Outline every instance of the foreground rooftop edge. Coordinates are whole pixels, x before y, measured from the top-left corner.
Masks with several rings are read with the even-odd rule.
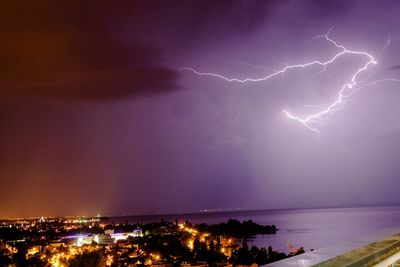
[[[352,239],[344,243],[339,244],[319,249],[296,256],[269,264],[270,267],[306,267],[310,266],[317,267],[348,267],[363,266],[386,267],[400,260],[400,227],[391,228]]]

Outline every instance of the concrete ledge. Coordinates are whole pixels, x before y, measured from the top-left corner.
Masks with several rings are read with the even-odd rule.
[[[359,266],[373,266],[383,261],[400,252],[400,227],[396,227],[369,234],[368,235],[356,238],[345,243],[323,248],[279,261],[267,265],[265,266],[278,267],[306,267],[310,266],[321,267],[339,267],[346,266],[350,267]]]

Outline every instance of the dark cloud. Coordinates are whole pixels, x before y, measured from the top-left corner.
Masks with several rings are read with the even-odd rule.
[[[190,50],[207,36],[207,42],[219,41],[228,35],[235,35],[239,32],[250,34],[261,25],[278,1],[244,1],[240,0],[230,1],[226,0],[216,1],[118,1],[114,2],[104,1],[31,1],[11,2],[4,4],[0,12],[0,30],[2,37],[0,44],[0,95],[2,99],[40,98],[108,100],[140,95],[150,95],[164,93],[179,89],[176,83],[179,75],[175,68],[164,64],[166,51],[173,57],[185,50]]]
[[[177,89],[176,81],[178,77],[178,73],[162,65],[162,50],[152,45],[133,40],[125,42],[113,35],[113,29],[119,25],[114,23],[120,13],[117,7],[108,10],[101,2],[90,1],[83,3],[77,1],[65,2],[40,1],[36,2],[23,1],[21,2],[10,2],[2,7],[0,17],[0,30],[3,38],[0,44],[0,95],[2,99],[42,97],[51,97],[65,99],[98,99],[105,100],[138,95],[160,94]]]
[[[389,67],[389,70],[399,70],[400,69],[400,65],[397,65]]]

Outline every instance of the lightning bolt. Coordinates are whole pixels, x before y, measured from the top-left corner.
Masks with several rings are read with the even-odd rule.
[[[320,131],[317,127],[317,125],[323,124],[324,119],[330,115],[343,108],[346,101],[356,92],[361,89],[369,86],[373,86],[379,83],[390,81],[400,82],[400,80],[390,78],[371,81],[365,81],[359,80],[359,76],[368,70],[370,66],[378,64],[377,60],[370,54],[364,51],[350,50],[330,37],[331,32],[333,28],[330,28],[326,34],[314,37],[313,39],[323,39],[339,50],[329,59],[325,61],[315,60],[301,64],[287,65],[284,67],[263,77],[255,78],[250,77],[242,79],[229,77],[216,73],[204,72],[200,72],[190,67],[185,67],[181,69],[193,72],[195,74],[201,76],[206,76],[221,79],[230,82],[245,83],[266,81],[293,69],[301,69],[316,65],[322,67],[321,72],[325,72],[328,66],[336,61],[340,57],[347,55],[363,56],[366,60],[364,64],[363,64],[351,74],[350,80],[348,81],[339,88],[335,100],[330,104],[321,110],[304,117],[295,115],[284,109],[283,112],[288,118],[300,123],[310,130],[316,133],[320,133]],[[389,39],[383,48],[385,49],[389,46],[390,42]]]

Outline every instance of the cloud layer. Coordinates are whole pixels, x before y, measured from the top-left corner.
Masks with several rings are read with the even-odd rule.
[[[178,89],[176,83],[178,76],[177,72],[162,65],[162,50],[152,45],[133,40],[128,43],[119,39],[112,33],[115,25],[111,23],[117,19],[119,15],[118,8],[110,12],[99,2],[90,1],[85,4],[74,1],[54,2],[50,1],[24,2],[8,2],[0,12],[0,30],[2,34],[2,40],[0,44],[0,95],[2,99],[40,98],[47,97],[72,100],[81,99],[90,99],[107,100],[132,96],[164,93]]]

